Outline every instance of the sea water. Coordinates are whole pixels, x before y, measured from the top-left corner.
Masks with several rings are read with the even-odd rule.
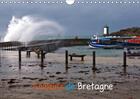
[[[121,49],[110,49],[96,48],[93,49],[88,46],[75,46],[71,47],[66,47],[60,48],[55,52],[58,53],[64,53],[66,49],[67,50],[70,51],[68,52],[72,54],[73,53],[79,54],[92,55],[92,52],[95,51],[96,52],[96,56],[103,57],[121,57],[123,55],[123,51],[125,50]]]

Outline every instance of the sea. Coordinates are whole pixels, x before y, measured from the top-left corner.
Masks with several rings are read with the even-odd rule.
[[[66,49],[67,50],[68,50],[70,54],[74,53],[78,54],[82,54],[91,56],[93,51],[95,51],[96,52],[96,56],[103,57],[122,57],[124,49],[110,49],[96,48],[91,48],[87,45],[88,46],[80,46],[66,47],[60,48],[54,52],[59,53],[64,53]]]

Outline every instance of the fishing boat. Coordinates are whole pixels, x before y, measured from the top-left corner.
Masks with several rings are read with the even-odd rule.
[[[89,42],[89,47],[92,48],[107,48],[105,49],[114,48],[118,48],[133,47],[140,47],[140,36],[127,37],[126,35],[126,37],[114,36],[99,36],[99,37],[95,35],[94,35]]]
[[[140,46],[140,36],[136,36],[133,38],[129,39],[125,41],[126,45],[131,46]]]
[[[122,47],[121,43],[116,41],[115,38],[116,37],[99,37],[94,35],[90,41],[89,42],[89,47],[92,48],[118,48]]]
[[[109,28],[106,24],[104,27],[103,35],[101,36],[94,35],[89,42],[89,47],[92,48],[119,48],[134,47],[134,48],[139,47],[140,49],[140,36],[126,36],[128,35],[124,36],[116,36],[118,35],[114,36],[111,36],[109,32]]]

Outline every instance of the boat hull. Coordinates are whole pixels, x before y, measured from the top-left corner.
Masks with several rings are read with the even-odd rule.
[[[113,44],[112,45],[108,45],[96,43],[90,43],[89,46],[91,48],[107,48],[105,49],[110,48],[116,48],[121,47],[121,46]]]

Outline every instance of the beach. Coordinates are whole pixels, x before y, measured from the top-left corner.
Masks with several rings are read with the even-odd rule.
[[[36,54],[33,52],[31,53],[31,57],[29,58],[26,57],[26,52],[22,52],[22,58],[21,69],[19,69],[18,62],[18,52],[16,51],[2,51],[1,54],[0,80],[0,99],[73,99],[127,99],[139,99],[140,95],[140,63],[139,58],[131,59],[127,58],[127,65],[128,65],[126,70],[125,73],[122,64],[123,66],[123,57],[120,53],[118,56],[102,56],[97,53],[96,58],[96,66],[97,70],[95,71],[92,70],[92,53],[86,55],[84,61],[81,61],[80,58],[74,58],[73,61],[69,61],[68,67],[66,70],[65,61],[65,55],[64,51],[65,49],[69,50],[70,49],[64,48],[51,53],[46,54],[44,61],[44,66],[40,68],[40,59],[38,59]],[[71,91],[64,89],[57,90],[39,89],[33,88],[33,84],[64,84],[70,83],[68,82],[75,84],[73,85],[77,85],[78,82],[82,82],[84,84],[88,84],[92,83],[97,84],[113,84],[113,90],[106,90],[103,92],[98,91],[100,90],[81,90],[75,89]],[[74,52],[70,50],[69,53]]]

